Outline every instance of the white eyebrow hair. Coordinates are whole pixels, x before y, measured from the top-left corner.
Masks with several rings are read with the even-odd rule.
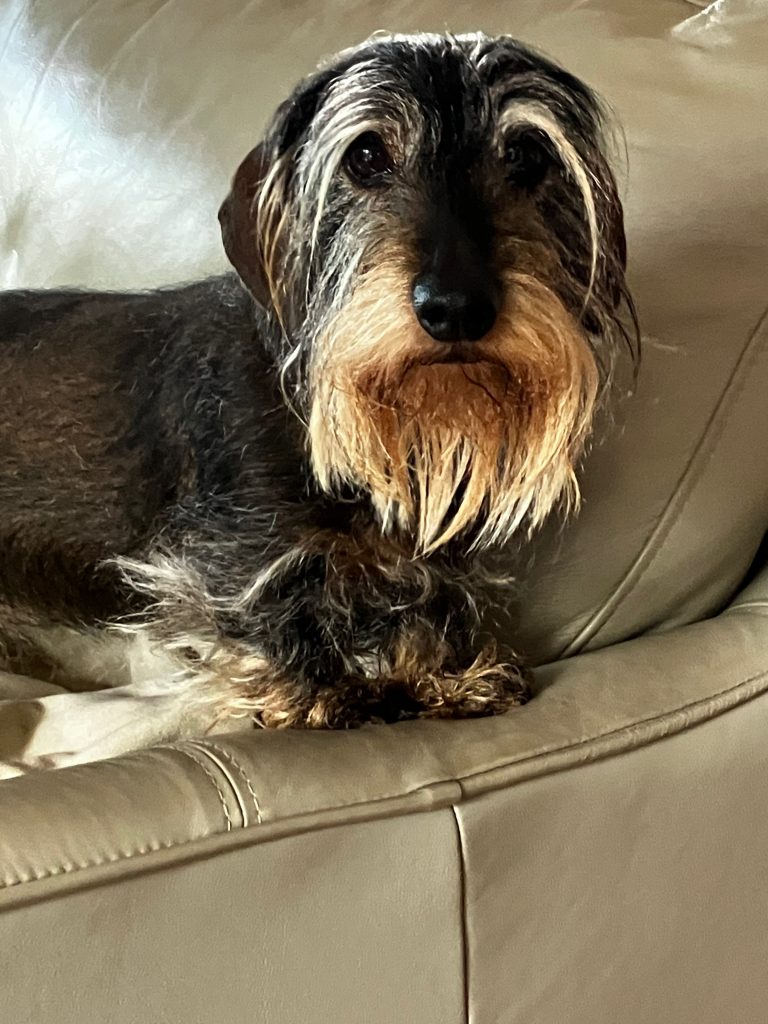
[[[382,70],[374,59],[359,64],[344,74],[331,85],[318,117],[316,130],[305,145],[303,157],[304,170],[300,200],[305,209],[315,207],[309,228],[310,238],[310,260],[314,252],[330,186],[346,149],[355,138],[367,131],[382,131],[385,127],[399,135],[404,123],[412,133],[419,120],[414,106],[403,93],[399,84],[382,75]],[[381,107],[382,89],[387,97],[387,110]],[[392,112],[395,108],[399,116],[394,117]]]
[[[589,282],[583,305],[587,305],[593,291],[601,242],[593,185],[594,176],[588,168],[563,128],[545,105],[535,101],[522,100],[509,103],[502,112],[498,126],[503,131],[518,125],[529,125],[543,131],[551,141],[564,164],[579,188],[590,233],[591,259]]]

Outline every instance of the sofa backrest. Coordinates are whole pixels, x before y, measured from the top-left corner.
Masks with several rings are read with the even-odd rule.
[[[0,283],[3,287],[62,284],[145,287],[219,270],[225,266],[215,214],[234,168],[256,139],[272,108],[321,57],[380,28],[506,31],[540,46],[595,86],[613,106],[626,134],[629,170],[623,181],[630,252],[630,275],[644,334],[642,367],[634,394],[616,397],[581,471],[584,501],[580,516],[564,526],[553,520],[518,562],[520,581],[510,607],[517,644],[540,661],[707,616],[724,604],[744,578],[768,523],[768,331],[762,318],[768,302],[768,140],[764,109],[768,88],[768,14],[736,0],[722,0],[705,11],[682,0],[494,4],[489,0],[458,6],[427,0],[382,6],[372,0],[350,6],[341,0],[253,6],[230,0],[90,4],[84,0],[37,6],[17,0],[0,13],[0,203]]]

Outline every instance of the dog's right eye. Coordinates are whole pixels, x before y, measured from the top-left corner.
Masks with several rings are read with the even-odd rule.
[[[377,133],[368,131],[351,143],[345,153],[343,160],[343,166],[352,180],[363,187],[373,187],[383,184],[392,171],[394,166],[392,158],[383,141]]]

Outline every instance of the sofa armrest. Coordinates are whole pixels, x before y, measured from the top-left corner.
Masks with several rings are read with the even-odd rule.
[[[768,995],[768,911],[764,898],[768,819],[768,575],[763,575],[720,617],[664,634],[648,636],[538,670],[536,700],[503,718],[461,722],[414,722],[344,733],[256,732],[169,745],[106,761],[0,783],[0,930],[7,951],[2,994],[9,1018],[55,1024],[137,1020],[216,1021],[386,1022],[515,1021],[548,1024],[647,1024],[694,1019],[700,1024],[760,1020]]]
[[[50,772],[36,772],[0,783],[0,879],[5,888],[51,876],[59,877],[129,858],[174,851],[201,838],[266,825],[295,828],[409,812],[437,806],[644,746],[715,717],[768,691],[768,570],[718,617],[666,633],[651,635],[540,668],[535,672],[535,700],[505,716],[467,721],[417,721],[344,732],[259,730],[154,747],[134,754]]]

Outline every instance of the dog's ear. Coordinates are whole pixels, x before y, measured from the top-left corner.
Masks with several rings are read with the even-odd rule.
[[[308,129],[329,84],[349,66],[365,58],[365,50],[347,54],[341,59],[307,77],[278,108],[265,136],[266,141],[259,144],[245,157],[235,174],[230,192],[218,212],[225,251],[230,261],[253,296],[264,308],[273,305],[268,271],[275,270],[279,274],[280,248],[272,232],[279,220],[279,208],[286,202],[291,180],[290,159]],[[258,196],[276,161],[284,161],[283,173],[268,186],[280,195],[271,196],[267,217],[273,219],[273,223],[260,223],[258,217]],[[265,267],[264,244],[266,235],[270,236],[267,245],[274,267]]]
[[[229,194],[221,206],[218,213],[224,247],[228,258],[257,302],[266,307],[270,305],[270,294],[258,238],[258,226],[256,218],[256,198],[269,170],[269,162],[264,144],[259,144],[247,155],[236,171]]]
[[[625,232],[623,207],[614,186],[609,202],[606,207],[605,219],[608,255],[608,263],[607,272],[609,293],[613,301],[614,308],[618,307],[626,294],[625,275],[627,264],[627,244]]]

